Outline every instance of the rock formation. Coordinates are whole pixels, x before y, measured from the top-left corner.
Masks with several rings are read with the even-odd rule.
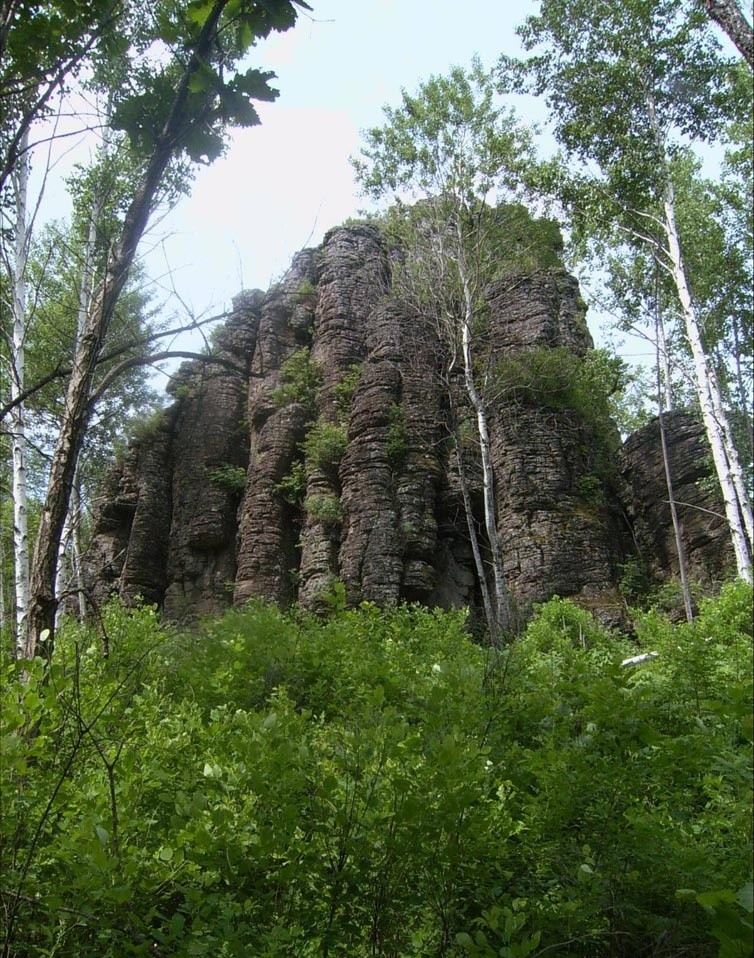
[[[731,545],[720,492],[715,480],[711,457],[701,423],[686,411],[678,410],[664,414],[664,425],[675,501],[680,522],[690,579],[708,588],[716,586],[725,578],[735,574]],[[654,579],[679,575],[678,554],[671,517],[664,465],[660,451],[661,445],[659,421],[655,419],[629,437],[620,452],[619,467],[626,483],[624,501],[625,510],[632,529],[638,554]]]
[[[364,224],[331,230],[319,248],[300,252],[283,280],[266,294],[256,292],[240,295],[208,361],[184,364],[170,386],[173,402],[133,441],[104,488],[87,562],[89,586],[99,601],[114,593],[161,604],[169,618],[183,619],[220,610],[253,597],[317,608],[341,581],[348,602],[371,601],[387,606],[404,600],[447,606],[480,604],[452,433],[454,416],[479,528],[481,524],[481,482],[468,406],[431,322],[409,309],[391,288],[392,255],[377,227]],[[616,455],[605,466],[605,451],[617,448],[616,433],[607,439],[584,409],[510,384],[504,369],[542,355],[582,362],[592,347],[576,282],[560,267],[500,279],[487,292],[488,313],[480,353],[490,384],[490,422],[497,508],[508,586],[519,614],[553,595],[572,596],[610,619],[619,616],[618,566],[632,546],[623,510],[634,524],[636,540],[656,558],[656,569],[671,567],[657,463],[651,431],[628,445],[622,460],[626,509],[619,502],[621,483]],[[706,563],[706,532],[686,518],[696,568]],[[693,453],[679,431],[676,443],[682,475],[694,483]]]

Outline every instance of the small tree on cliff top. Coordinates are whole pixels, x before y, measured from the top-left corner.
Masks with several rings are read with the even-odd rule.
[[[497,527],[487,403],[475,362],[475,326],[485,310],[484,290],[500,266],[494,239],[501,231],[489,203],[514,195],[531,154],[530,135],[500,103],[491,77],[476,60],[469,71],[455,67],[447,77],[430,77],[413,96],[403,90],[401,106],[384,108],[386,124],[367,131],[360,158],[352,160],[364,193],[391,205],[404,234],[406,259],[404,271],[426,315],[434,321],[447,351],[446,378],[449,386],[456,368],[462,372],[466,393],[474,414],[482,468],[484,519],[492,575],[485,570],[472,516],[461,447],[455,443],[469,530],[492,643],[498,644],[509,626],[510,610],[504,575],[501,538]]]

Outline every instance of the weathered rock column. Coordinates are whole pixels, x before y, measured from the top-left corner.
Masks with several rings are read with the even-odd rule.
[[[283,365],[297,352],[308,349],[311,342],[316,295],[313,291],[318,269],[318,257],[314,251],[306,250],[298,255],[282,282],[268,294],[262,312],[256,350],[253,357],[248,397],[248,418],[250,441],[246,488],[239,516],[237,567],[233,600],[238,605],[253,597],[289,604],[295,596],[294,582],[299,563],[298,542],[300,518],[278,488],[300,454],[299,448],[313,411],[296,396],[281,396]]]
[[[674,410],[663,415],[670,468],[690,578],[708,586],[715,585],[735,571],[734,558],[721,497],[702,424],[687,410]],[[640,554],[651,576],[659,580],[679,574],[677,549],[670,511],[658,420],[654,419],[629,437],[620,451],[619,464],[625,484],[623,502]]]
[[[350,410],[344,410],[338,400],[338,386],[365,360],[367,331],[371,312],[389,290],[389,267],[387,253],[379,231],[373,226],[334,229],[326,236],[322,247],[312,357],[322,374],[322,387],[319,402],[319,423],[326,427],[347,428]],[[339,558],[343,525],[353,521],[349,514],[343,514],[342,479],[335,463],[326,463],[323,467],[307,463],[308,479],[306,492],[304,525],[301,534],[301,555],[299,600],[304,607],[315,607],[340,575]],[[349,497],[348,506],[355,506],[353,498]]]
[[[165,612],[170,618],[179,619],[217,612],[226,607],[233,591],[236,572],[236,519],[248,457],[248,432],[244,416],[249,374],[249,359],[253,355],[256,343],[262,294],[255,292],[239,296],[234,303],[234,311],[216,340],[217,363],[191,363],[173,390],[179,400],[173,445],[172,518],[168,545],[167,584],[164,602]]]

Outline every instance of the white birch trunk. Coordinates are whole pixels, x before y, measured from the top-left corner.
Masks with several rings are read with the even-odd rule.
[[[687,569],[687,560],[682,528],[677,508],[671,471],[664,424],[663,387],[665,391],[665,401],[669,402],[671,397],[667,377],[663,385],[663,368],[666,378],[668,374],[667,353],[664,324],[657,304],[655,321],[657,346],[657,361],[656,366],[658,397],[658,419],[666,483],[679,565],[679,571],[686,618],[690,624],[693,620],[693,607]]]
[[[456,431],[455,437],[457,467],[466,516],[470,542],[481,593],[485,616],[493,643],[495,642],[498,624],[487,580],[474,518],[471,498],[463,461],[460,439]]]
[[[659,314],[659,307],[656,306],[657,313],[656,324],[657,369],[658,377],[658,402],[662,411],[664,404],[664,411],[673,411],[673,401],[671,383],[671,370],[664,324]]]
[[[722,493],[739,577],[752,582],[751,539],[747,540],[747,531],[752,529],[751,505],[742,482],[742,472],[736,451],[730,440],[730,430],[722,404],[718,384],[705,352],[693,303],[686,279],[676,222],[673,184],[668,180],[663,206],[664,212],[664,223],[672,273],[684,319],[686,334],[691,350],[695,373],[695,386],[705,428]]]
[[[715,386],[711,390],[711,396],[715,418],[721,429],[728,457],[728,462],[732,480],[736,491],[742,518],[748,541],[750,556],[754,542],[754,530],[751,500],[742,467],[735,447],[730,423],[722,405],[722,392],[714,368],[710,368],[711,383]]]
[[[510,618],[500,537],[497,529],[494,493],[494,476],[491,459],[491,445],[485,406],[476,386],[473,366],[472,341],[473,300],[463,254],[463,239],[459,234],[458,266],[464,294],[464,313],[461,324],[462,352],[466,390],[476,415],[482,467],[484,520],[490,549],[493,577],[497,634],[490,637],[494,645],[500,644],[502,633],[509,628]]]
[[[11,367],[11,399],[16,400],[25,388],[25,348],[27,331],[26,298],[26,272],[29,239],[28,220],[28,180],[29,176],[28,137],[26,133],[21,144],[22,152],[12,177],[15,206],[15,239],[12,268],[12,299],[13,321]],[[26,466],[26,435],[24,403],[18,403],[11,412],[12,477],[15,607],[16,613],[16,648],[19,655],[24,653],[29,603],[29,573],[28,506]]]

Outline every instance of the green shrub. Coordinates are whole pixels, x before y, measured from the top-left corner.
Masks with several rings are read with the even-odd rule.
[[[340,423],[333,423],[320,419],[310,429],[302,445],[308,473],[313,469],[318,469],[331,477],[336,474],[347,445],[346,427]]]
[[[246,482],[246,469],[241,466],[235,466],[228,463],[224,463],[209,472],[209,477],[212,482],[221,487],[232,494],[239,494],[244,491]]]
[[[625,363],[605,350],[591,350],[582,358],[565,347],[535,349],[507,356],[497,364],[495,376],[497,393],[508,402],[557,411],[569,411],[575,414],[593,435],[593,442],[585,452],[585,457],[597,478],[612,474],[614,458],[620,439],[612,418],[612,398],[626,382],[627,370]]]
[[[738,583],[703,605],[695,625],[675,625],[655,610],[636,623],[641,649],[659,650],[659,658],[631,669],[620,663],[634,648],[604,631],[587,612],[560,598],[543,605],[519,642],[498,654],[469,642],[464,613],[403,607],[386,612],[368,604],[347,612],[343,584],[333,582],[330,616],[313,616],[253,603],[186,634],[162,628],[153,609],[105,608],[102,625],[109,638],[110,657],[102,658],[99,633],[71,622],[60,631],[54,663],[2,664],[0,707],[2,815],[0,819],[4,950],[11,955],[107,958],[154,955],[198,956],[459,958],[551,954],[608,958],[744,955],[751,922],[751,587]]]
[[[605,500],[604,485],[602,479],[598,476],[591,474],[587,474],[579,477],[576,482],[576,492],[579,498],[591,505],[598,508],[605,505]]]
[[[276,489],[288,503],[294,506],[301,506],[303,502],[306,489],[307,481],[306,470],[303,462],[299,460],[294,462],[288,474],[276,485]]]
[[[353,397],[361,376],[363,364],[352,364],[348,368],[338,384],[334,388],[333,393],[336,406],[340,418],[347,421],[350,413]]]
[[[280,373],[282,384],[272,392],[272,401],[276,406],[282,407],[296,403],[304,405],[312,414],[316,409],[316,404],[321,384],[321,372],[317,364],[311,359],[310,352],[306,346],[294,352],[282,365]]]
[[[649,571],[645,562],[639,556],[632,556],[623,562],[619,569],[620,574],[619,589],[622,596],[632,605],[636,605],[645,600],[649,593],[652,585]]]
[[[326,525],[339,525],[343,519],[343,513],[340,501],[335,494],[312,494],[304,499],[304,510],[311,518]]]
[[[297,300],[311,306],[316,305],[317,295],[317,287],[308,278],[304,278],[299,285],[295,294]]]
[[[519,351],[500,360],[495,371],[500,394],[513,401],[553,409],[568,409],[591,421],[597,416],[606,418],[609,414],[608,399],[619,388],[625,379],[625,363],[603,350],[591,350],[582,358],[566,347],[543,348]]]
[[[164,409],[158,408],[139,419],[133,420],[130,425],[131,441],[139,444],[148,443],[155,439],[161,430],[165,428],[166,418]]]

